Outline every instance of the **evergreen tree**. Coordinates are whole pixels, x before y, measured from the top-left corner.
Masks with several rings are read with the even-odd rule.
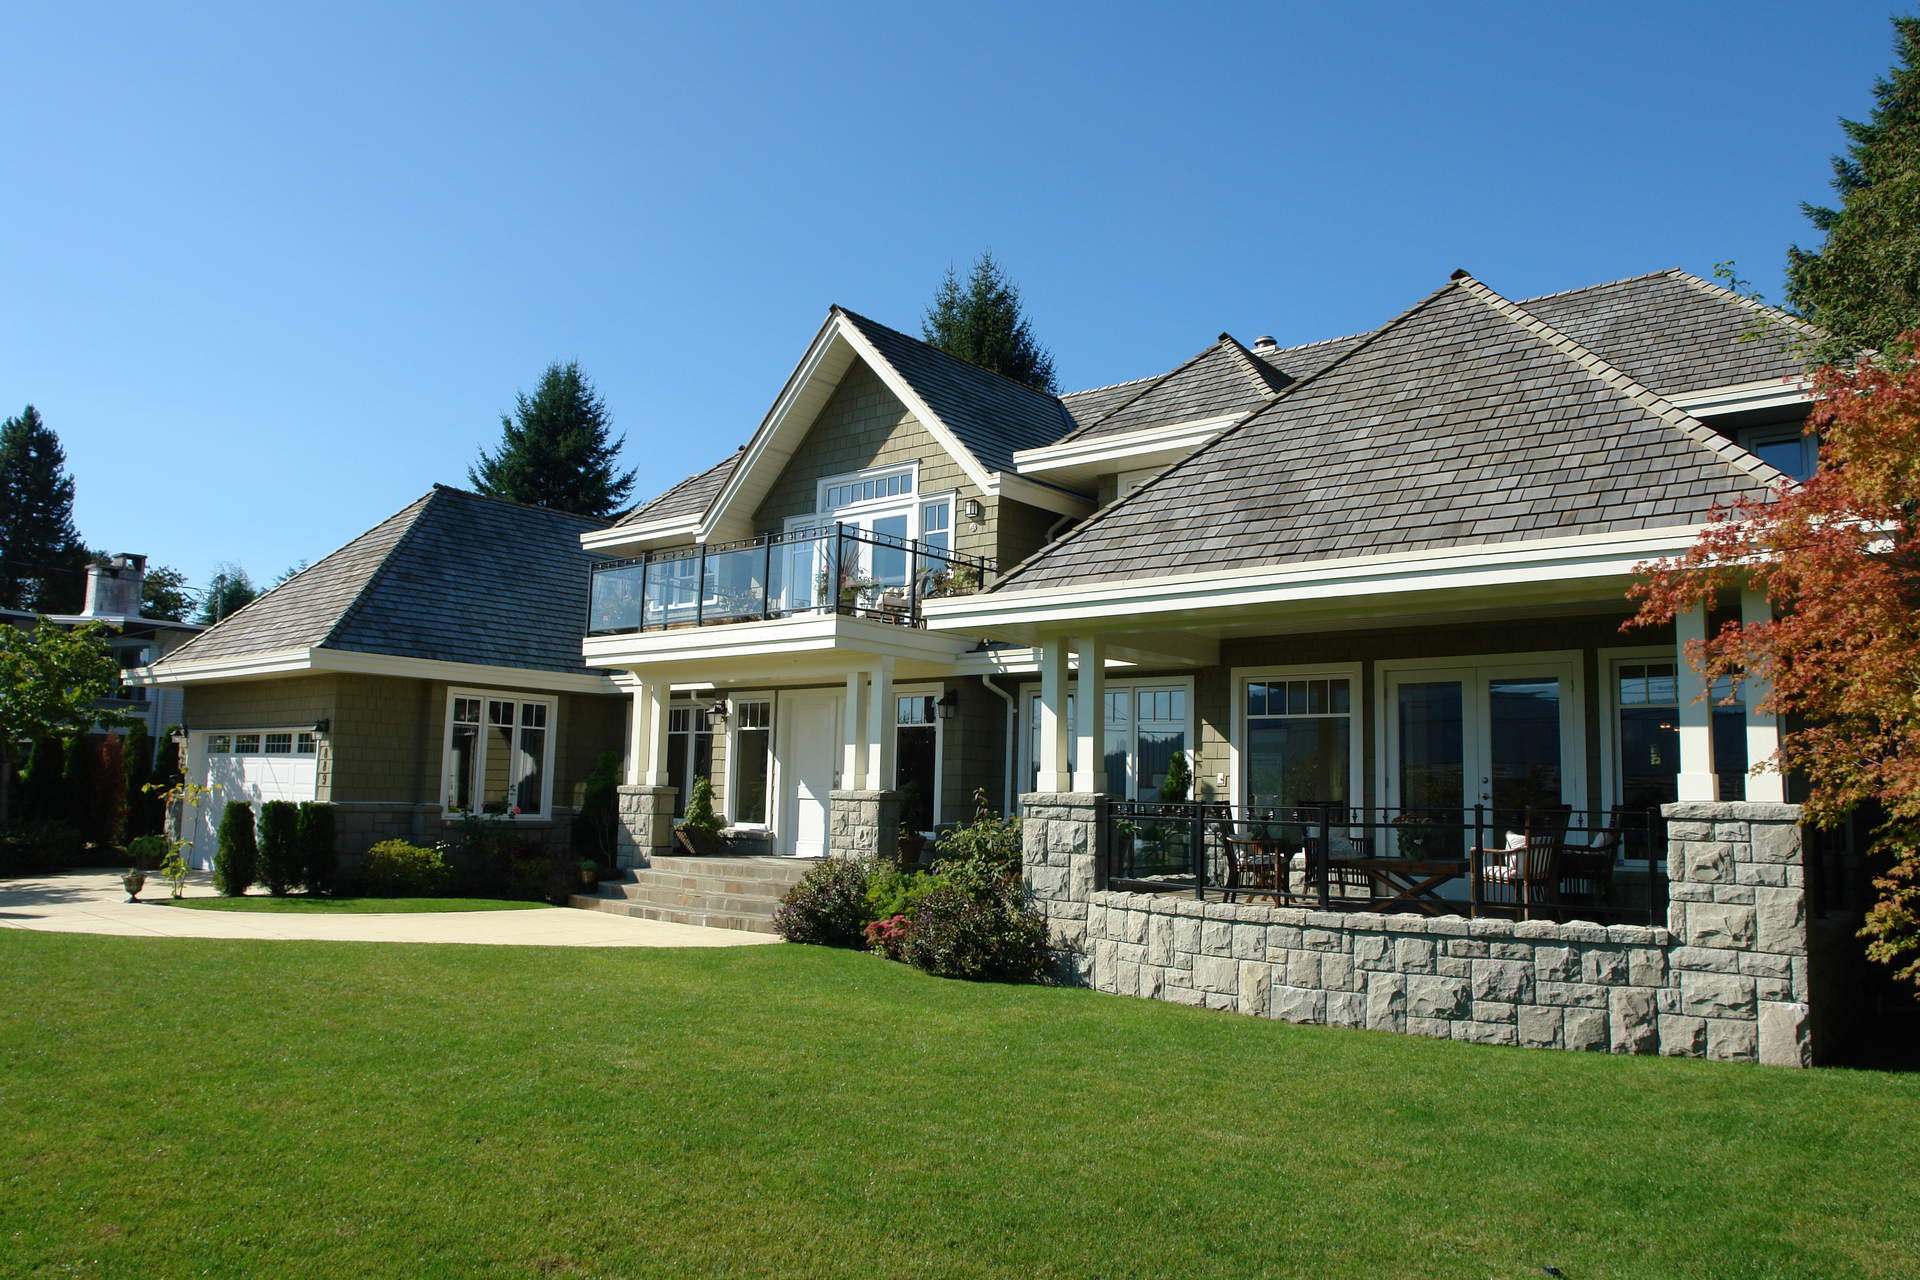
[[[1825,360],[1844,361],[1862,347],[1889,349],[1900,335],[1920,324],[1920,17],[1893,18],[1899,63],[1875,85],[1875,107],[1868,121],[1841,120],[1850,141],[1846,154],[1834,157],[1832,186],[1841,199],[1837,208],[1803,204],[1803,211],[1826,239],[1818,250],[1789,247],[1786,297],[1792,307],[1834,337],[1818,355]]]
[[[88,554],[71,520],[75,485],[65,469],[65,457],[57,437],[31,404],[19,415],[0,424],[0,606],[46,613],[76,613],[83,602]]]
[[[141,613],[145,617],[175,621],[185,621],[191,608],[191,601],[182,589],[187,581],[185,574],[171,567],[155,565],[148,568],[142,582]]]
[[[237,800],[226,803],[217,833],[218,843],[214,871],[215,886],[225,896],[242,896],[258,877],[258,859],[254,813],[248,801]]]
[[[300,802],[296,819],[296,841],[300,849],[302,870],[301,877],[311,895],[331,893],[337,875],[338,861],[335,815],[331,804],[316,802]]]
[[[203,625],[212,625],[226,618],[258,597],[260,592],[244,569],[232,563],[223,563],[218,566],[213,580],[208,589],[194,621]]]
[[[928,343],[951,354],[1050,394],[1057,390],[1051,354],[1034,341],[1028,321],[1021,313],[1018,287],[1008,280],[990,252],[981,253],[963,287],[951,265],[923,322],[923,336]]]
[[[616,473],[614,463],[625,436],[610,441],[611,414],[575,362],[549,365],[532,397],[519,393],[513,415],[502,417],[502,440],[496,452],[481,451],[478,463],[469,470],[469,479],[479,493],[551,509],[597,517],[610,516],[622,507],[633,485],[635,472]]]

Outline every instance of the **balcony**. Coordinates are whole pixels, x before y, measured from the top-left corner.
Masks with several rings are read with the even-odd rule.
[[[598,563],[591,568],[587,635],[602,636],[749,622],[806,615],[844,615],[907,626],[919,625],[921,600],[972,594],[986,585],[997,570],[990,560],[848,524],[837,523],[725,544],[698,544],[652,551],[637,559]]]

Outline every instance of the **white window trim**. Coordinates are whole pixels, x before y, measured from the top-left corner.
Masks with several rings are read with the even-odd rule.
[[[553,822],[554,756],[558,732],[558,698],[498,689],[448,687],[443,712],[442,768],[440,782],[442,816],[448,819],[470,817],[491,821],[511,820],[531,825]],[[453,743],[455,698],[476,698],[513,702],[516,706],[516,738],[519,718],[518,706],[527,702],[546,705],[547,713],[541,775],[542,781],[541,812],[536,815],[489,814],[482,811],[463,812],[453,809],[448,802],[453,792]],[[479,735],[483,762],[487,736],[484,732]],[[483,708],[481,729],[488,728]]]
[[[206,730],[195,729],[191,730],[191,738],[198,740],[201,753],[206,756],[219,755],[225,756],[238,755],[251,757],[271,755],[295,758],[316,757],[322,739],[316,735],[316,749],[312,752],[302,752],[297,749],[300,735],[314,735],[314,727],[312,721],[301,725],[229,728],[218,728]],[[212,737],[220,736],[232,737],[239,734],[256,735],[261,738],[261,749],[249,752],[230,751],[215,753],[210,750]],[[264,750],[264,740],[268,734],[292,734],[294,739],[292,751],[283,753],[269,753]]]
[[[1480,678],[1482,668],[1509,668],[1507,674],[1527,675],[1530,668],[1552,668],[1552,674],[1570,678],[1561,721],[1561,750],[1563,765],[1563,796],[1576,815],[1589,811],[1591,780],[1587,777],[1584,672],[1584,650],[1574,649],[1379,661],[1375,663],[1376,715],[1376,774],[1378,805],[1396,809],[1401,802],[1393,778],[1397,761],[1397,700],[1392,696],[1394,677],[1409,673],[1465,670]],[[1463,708],[1463,714],[1478,714],[1478,707]]]
[[[1364,745],[1366,710],[1365,703],[1364,662],[1241,668],[1230,669],[1230,685],[1232,702],[1228,745],[1229,765],[1228,803],[1237,808],[1244,805],[1243,790],[1246,773],[1245,749],[1250,734],[1246,709],[1246,685],[1258,681],[1316,679],[1346,679],[1349,683],[1349,802],[1355,809],[1364,805],[1365,754]]]
[[[1600,760],[1600,794],[1606,807],[1621,803],[1621,784],[1622,770],[1620,760],[1618,666],[1652,661],[1674,663],[1677,667],[1683,662],[1674,645],[1602,648],[1597,651],[1598,669],[1602,684],[1601,713],[1605,725]]]
[[[1109,676],[1103,680],[1103,693],[1143,687],[1183,689],[1186,693],[1187,717],[1184,729],[1186,740],[1185,748],[1194,787],[1199,784],[1198,753],[1198,710],[1193,677],[1189,675],[1172,675],[1164,677],[1132,677],[1116,679]],[[1032,705],[1040,690],[1039,682],[1030,681],[1019,684],[1017,691],[1020,713],[1016,767],[1016,778],[1022,789],[1032,767]],[[1129,757],[1138,760],[1136,752]],[[1069,695],[1077,691],[1069,687]]]
[[[918,461],[901,464],[892,464],[820,478],[816,482],[814,509],[816,516],[841,513],[863,513],[869,511],[881,511],[917,501],[924,497],[920,491]],[[833,506],[827,504],[827,493],[830,487],[883,478],[898,474],[906,475],[909,479],[907,492]]]
[[[945,734],[944,721],[936,704],[932,725],[935,733],[935,758],[931,818],[934,828],[938,827],[943,819],[943,797],[945,774]],[[939,684],[925,685],[895,686],[892,693],[895,698],[932,697],[937,700],[945,695],[945,689]],[[898,705],[896,700],[894,729],[896,734],[894,766],[894,776],[890,781],[897,791],[899,784],[899,757],[897,731],[901,726],[897,723]]]
[[[723,806],[729,827],[745,831],[773,832],[780,791],[780,763],[775,750],[775,735],[778,724],[778,700],[774,691],[729,691],[726,695],[730,710],[727,720],[725,773],[726,787]],[[742,703],[764,702],[768,705],[767,744],[767,793],[764,797],[766,820],[758,822],[742,821],[737,814],[737,799],[741,794],[738,773],[742,758],[737,746],[740,723],[737,709]]]

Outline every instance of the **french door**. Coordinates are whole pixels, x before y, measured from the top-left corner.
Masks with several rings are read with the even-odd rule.
[[[1581,810],[1585,803],[1585,772],[1578,657],[1522,655],[1515,658],[1476,659],[1445,665],[1383,665],[1385,714],[1382,792],[1390,808],[1439,814],[1484,806],[1493,811],[1492,822],[1516,824],[1527,809],[1565,804]]]

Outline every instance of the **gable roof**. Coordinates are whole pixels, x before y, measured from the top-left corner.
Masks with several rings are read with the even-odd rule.
[[[1176,369],[1149,382],[1104,415],[1071,431],[1066,440],[1084,440],[1244,413],[1271,399],[1292,380],[1276,367],[1256,359],[1231,336],[1223,333],[1213,344]]]
[[[1699,522],[1714,503],[1766,493],[1780,475],[1522,308],[1463,274],[1236,427],[1015,568],[991,589],[1002,592],[1196,572]]]
[[[843,308],[835,307],[861,334],[961,444],[965,446],[987,471],[1013,472],[1013,452],[1053,443],[1074,426],[1059,398],[993,372]]]
[[[745,451],[745,446],[741,446],[728,456],[704,470],[679,482],[654,498],[629,512],[614,522],[618,527],[698,514],[704,511],[714,496],[723,488]]]
[[[587,600],[589,555],[579,548],[579,533],[606,525],[601,520],[519,504],[440,486],[158,661],[154,668],[162,673],[186,664],[317,648],[568,673],[585,673],[579,642]]]

